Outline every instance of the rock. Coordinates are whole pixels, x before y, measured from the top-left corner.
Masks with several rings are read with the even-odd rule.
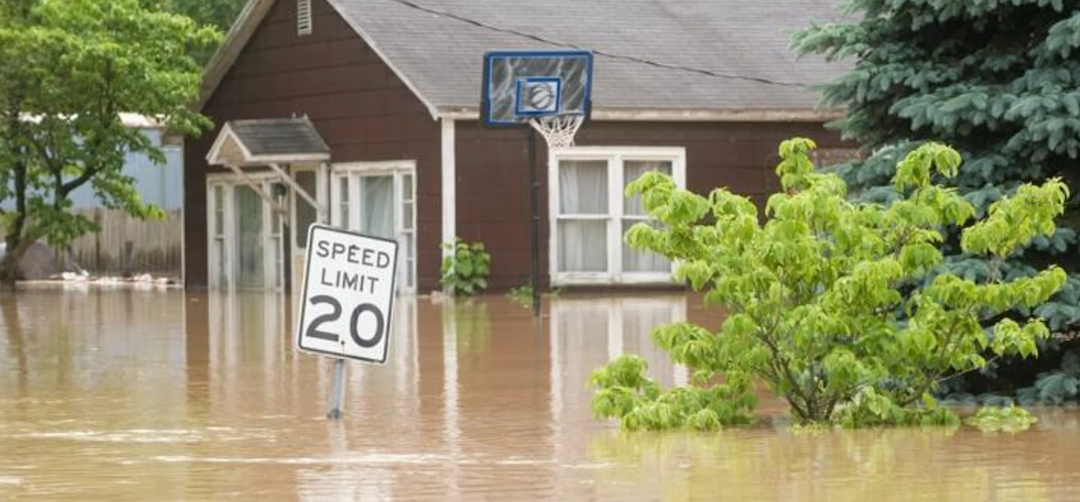
[[[26,252],[20,261],[18,269],[20,278],[24,280],[44,280],[63,272],[65,268],[63,263],[57,259],[58,253],[41,242],[35,242]],[[0,243],[0,260],[6,253],[6,243]]]

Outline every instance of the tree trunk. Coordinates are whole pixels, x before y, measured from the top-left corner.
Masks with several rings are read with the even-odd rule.
[[[20,278],[19,264],[22,258],[36,240],[30,236],[23,235],[21,227],[20,232],[9,234],[6,239],[7,247],[3,260],[0,260],[0,285],[7,287],[14,286],[16,282]],[[21,215],[16,218],[21,221],[25,217]]]
[[[16,161],[13,165],[13,174],[16,202],[15,215],[6,237],[6,251],[4,257],[0,262],[0,285],[11,288],[19,278],[19,264],[28,247],[33,243],[33,239],[27,239],[24,233],[26,221],[26,215],[27,165],[23,162]]]

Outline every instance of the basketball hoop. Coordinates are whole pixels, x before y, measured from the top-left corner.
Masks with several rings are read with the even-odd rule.
[[[481,100],[481,118],[487,127],[531,127],[541,134],[550,150],[572,147],[577,132],[591,113],[592,53],[585,51],[527,51],[493,51],[485,54],[483,69],[483,88]],[[530,132],[527,138],[529,213],[531,259],[530,282],[532,293],[532,308],[534,317],[539,318],[541,314],[540,281],[540,238],[539,187],[535,134]]]
[[[549,148],[549,149],[560,148],[566,148],[574,146],[574,139],[577,132],[581,126],[584,120],[584,114],[566,114],[562,115],[552,115],[535,117],[529,121],[529,124],[543,136]]]

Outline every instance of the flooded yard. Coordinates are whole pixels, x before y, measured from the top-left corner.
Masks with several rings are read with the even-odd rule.
[[[716,326],[720,314],[700,309],[697,298],[680,295],[556,298],[546,303],[543,321],[535,324],[528,310],[501,296],[453,303],[421,298],[397,299],[389,362],[384,367],[349,363],[345,416],[339,423],[325,420],[332,363],[293,350],[291,300],[275,294],[191,294],[175,291],[31,288],[0,298],[0,499],[91,500],[752,500],[1080,500],[1080,474],[1075,458],[1080,445],[1080,413],[1064,410],[1036,410],[1041,420],[1029,433],[988,435],[974,430],[887,430],[793,433],[782,427],[733,429],[714,434],[626,434],[590,416],[588,374],[618,353],[640,353],[650,362],[652,375],[666,385],[684,382],[688,376],[651,345],[648,331],[659,323],[687,318]],[[762,413],[783,413],[780,404],[763,398]]]

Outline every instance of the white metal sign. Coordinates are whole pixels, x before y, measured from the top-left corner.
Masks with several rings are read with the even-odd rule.
[[[309,230],[303,292],[297,334],[297,344],[300,350],[318,354],[354,359],[382,364],[387,358],[392,306],[394,296],[398,246],[396,241],[373,237],[322,225],[312,225]]]

